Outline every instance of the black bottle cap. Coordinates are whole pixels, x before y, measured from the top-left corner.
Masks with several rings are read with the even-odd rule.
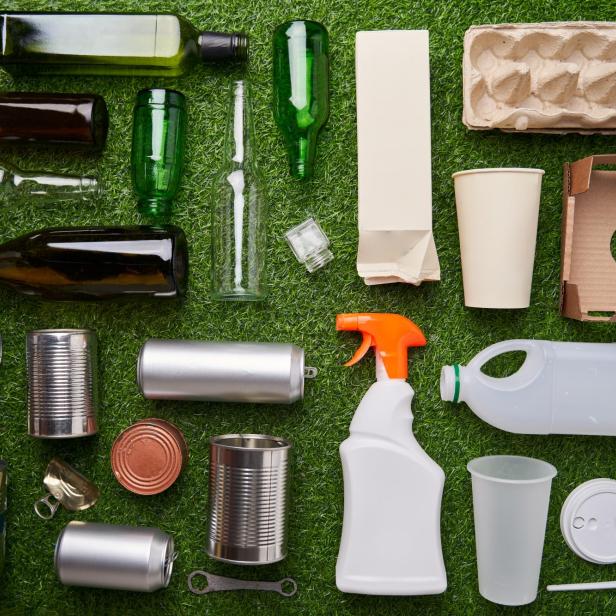
[[[216,61],[230,59],[234,59],[244,61],[248,59],[248,36],[243,33],[223,33],[206,31],[201,33],[199,37],[200,54],[202,61]]]

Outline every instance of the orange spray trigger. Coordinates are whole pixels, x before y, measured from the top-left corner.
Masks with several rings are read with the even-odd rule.
[[[406,379],[408,375],[408,347],[426,346],[426,339],[420,328],[410,320],[400,315],[384,313],[353,313],[351,314],[338,314],[336,321],[336,330],[341,331],[361,331],[363,336],[362,344],[350,361],[345,365],[349,366],[359,362],[371,347],[375,347],[375,351],[381,359],[388,377],[392,379]]]

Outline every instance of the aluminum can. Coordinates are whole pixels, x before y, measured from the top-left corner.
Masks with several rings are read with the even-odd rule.
[[[170,536],[158,529],[154,528],[121,526],[77,521],[72,521],[62,531],[57,542],[55,552],[55,569],[61,583],[65,585],[147,592],[151,592],[168,586],[171,576],[174,558],[174,542]]]
[[[209,491],[210,513],[208,542],[205,550],[212,558],[236,564],[253,565],[274,563],[283,559],[286,555],[288,487],[288,467],[290,443],[284,439],[265,435],[243,434],[231,434],[210,438],[210,464]]]
[[[137,369],[137,382],[144,396],[149,399],[189,400],[290,404],[304,397],[304,379],[313,377],[317,371],[312,368],[304,368],[304,350],[291,344],[228,342],[212,342],[152,339],[146,342],[140,352]]]
[[[78,329],[49,329],[29,332],[27,336],[28,398],[29,435],[40,438],[72,438],[92,435],[97,432],[98,380],[96,335],[93,331]]]

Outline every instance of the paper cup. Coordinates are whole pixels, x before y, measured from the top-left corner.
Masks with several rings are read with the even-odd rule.
[[[469,307],[494,308],[527,308],[530,304],[542,176],[545,172],[539,169],[497,168],[463,171],[453,174],[461,252],[465,305]]]
[[[472,484],[479,590],[483,597],[497,604],[512,606],[524,605],[534,601],[537,594],[552,479],[557,472],[554,466],[541,460],[517,456],[489,456],[472,460],[467,466],[472,478]]]

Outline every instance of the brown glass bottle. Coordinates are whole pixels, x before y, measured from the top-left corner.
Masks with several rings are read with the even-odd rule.
[[[127,296],[170,298],[182,296],[185,292],[188,270],[187,245],[184,232],[178,227],[168,225],[159,227],[145,226],[74,228],[49,228],[29,234],[0,245],[0,285],[6,285],[23,294],[58,300],[83,300],[117,298]]]
[[[86,149],[98,150],[103,148],[106,140],[108,128],[108,114],[105,102],[101,96],[90,94],[67,94],[6,92],[0,94],[0,144],[45,143],[80,147]]]

